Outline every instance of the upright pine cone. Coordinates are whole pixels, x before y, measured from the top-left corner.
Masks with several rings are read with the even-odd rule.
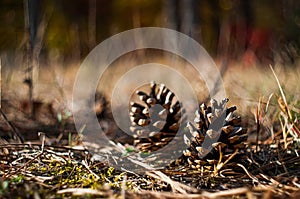
[[[227,108],[225,108],[228,99],[224,99],[219,103],[215,100],[211,100],[211,106],[207,106],[204,104],[200,105],[200,110],[197,110],[195,119],[196,127],[192,123],[188,123],[187,126],[192,136],[191,140],[184,136],[185,142],[188,146],[188,149],[184,151],[184,156],[186,157],[189,164],[192,168],[199,168],[202,166],[209,166],[216,165],[219,161],[224,162],[235,153],[236,150],[240,150],[244,148],[247,138],[246,129],[240,126],[241,118],[233,113],[237,108],[234,106]]]
[[[179,129],[182,118],[181,115],[181,106],[179,102],[174,98],[174,93],[167,88],[163,83],[159,85],[152,81],[149,86],[150,86],[150,92],[148,93],[141,91],[137,91],[136,93],[139,97],[141,103],[135,102],[131,102],[130,114],[131,124],[130,130],[134,133],[134,145],[140,150],[144,152],[148,152],[155,151],[169,143],[175,136]]]

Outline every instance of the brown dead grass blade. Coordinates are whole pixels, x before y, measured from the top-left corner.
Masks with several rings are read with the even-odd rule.
[[[287,121],[285,124],[285,125],[287,128],[288,129],[294,132],[295,132],[296,136],[294,136],[300,138],[300,131],[296,125],[294,121],[290,110],[288,104],[285,94],[281,85],[279,79],[276,74],[272,66],[270,64],[270,68],[276,80],[278,87],[280,91],[281,96],[279,97],[277,97],[277,101],[280,108],[283,114],[287,119]],[[287,143],[285,143],[285,148],[287,147]],[[282,135],[285,137],[286,137],[286,135]]]

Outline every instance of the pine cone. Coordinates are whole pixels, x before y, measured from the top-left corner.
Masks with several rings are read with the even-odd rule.
[[[131,122],[132,124],[130,128],[134,135],[134,145],[140,150],[144,152],[148,152],[155,151],[161,148],[170,142],[174,138],[176,134],[179,129],[182,118],[181,115],[181,104],[173,97],[175,97],[174,93],[167,88],[164,84],[157,85],[155,82],[151,82],[149,86],[150,86],[150,93],[148,94],[142,91],[138,91],[135,93],[139,96],[139,100],[143,103],[131,102],[130,115]]]
[[[236,149],[238,152],[245,147],[245,143],[244,143],[247,139],[246,129],[240,126],[241,118],[233,113],[237,108],[234,106],[227,108],[225,108],[228,99],[224,99],[219,103],[215,100],[211,100],[211,106],[207,106],[204,104],[200,105],[200,110],[197,110],[195,119],[196,127],[191,123],[188,123],[187,126],[192,136],[191,140],[184,136],[185,143],[188,145],[188,149],[183,153],[187,160],[189,164],[192,168],[199,168],[202,166],[210,166],[217,165],[219,161],[224,162],[235,153]],[[215,127],[218,126],[218,129]]]

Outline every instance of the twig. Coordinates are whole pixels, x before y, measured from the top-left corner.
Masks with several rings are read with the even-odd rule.
[[[288,173],[288,171],[286,167],[285,162],[282,158],[279,150],[277,150],[278,160],[282,166],[285,172]]]
[[[10,128],[12,131],[14,135],[14,138],[18,140],[19,143],[23,143],[24,142],[24,138],[23,137],[18,131],[15,127],[8,119],[5,114],[0,107],[0,112],[1,116],[5,122]]]
[[[121,198],[124,199],[125,199],[125,193],[126,187],[127,175],[124,175],[124,177],[122,181],[121,188]]]
[[[260,97],[259,101],[258,105],[257,105],[255,117],[256,121],[256,151],[258,151],[258,144],[259,138],[260,128],[260,124],[261,108],[261,101],[262,101]]]
[[[249,172],[243,165],[238,163],[237,166],[241,167],[245,172],[248,176],[249,177],[255,182],[259,183],[259,181],[255,176],[250,173]]]
[[[221,146],[218,147],[220,147],[219,152],[220,150],[220,159],[218,163],[216,168],[214,170],[214,175],[216,175],[220,169],[230,161],[238,152],[237,148],[234,153],[230,155],[230,157],[224,161],[224,163],[220,161],[222,157],[221,148]]]
[[[44,152],[45,140],[45,135],[46,137],[45,133],[41,132],[38,132],[38,136],[40,136],[42,140],[41,152]]]
[[[231,196],[245,194],[251,191],[247,188],[235,188],[237,189],[233,189],[222,191],[217,192],[213,193],[207,192],[203,192],[202,196],[212,199],[214,198],[218,198],[227,196]]]
[[[82,160],[82,165],[84,165],[88,171],[98,179],[100,179],[100,177],[91,170],[87,164],[86,161]]]
[[[197,190],[196,189],[186,185],[179,182],[174,181],[166,175],[160,171],[153,171],[149,172],[146,172],[147,175],[154,178],[158,179],[169,184],[172,188],[173,192],[178,192],[186,195],[187,191],[193,192],[197,192]]]
[[[187,199],[185,198],[194,199],[207,199],[207,197],[202,195],[203,194],[183,194],[170,192],[166,192],[148,191],[144,191],[144,190],[139,193],[140,194],[145,196],[149,195],[153,197],[151,198],[164,199],[168,198],[171,199]]]
[[[31,163],[43,154],[44,153],[40,153],[37,155],[32,159],[26,162],[23,166],[19,167],[16,171],[9,173],[8,173],[3,176],[2,177],[3,180],[5,180],[9,178],[11,176],[17,173]]]
[[[66,188],[68,189],[59,190],[58,189],[57,194],[64,194],[71,193],[73,195],[77,196],[90,194],[91,195],[98,195],[103,196],[108,195],[104,193],[104,192],[88,188]]]

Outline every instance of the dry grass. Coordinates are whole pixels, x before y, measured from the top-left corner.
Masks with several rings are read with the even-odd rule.
[[[15,197],[39,198],[175,198],[298,198],[300,194],[300,159],[299,120],[300,112],[299,81],[300,67],[290,68],[274,66],[274,74],[268,66],[247,68],[231,63],[223,79],[224,84],[230,103],[238,106],[238,113],[242,115],[243,123],[247,128],[250,136],[248,146],[245,152],[246,158],[240,164],[230,160],[216,173],[200,170],[192,170],[184,165],[153,171],[143,174],[137,174],[130,171],[118,170],[110,166],[106,153],[100,154],[102,160],[93,160],[91,154],[83,148],[79,136],[74,132],[74,126],[67,126],[72,123],[72,116],[67,117],[66,110],[71,110],[72,87],[79,64],[63,68],[59,66],[41,69],[39,80],[35,87],[35,98],[53,105],[53,113],[49,116],[47,106],[43,106],[40,110],[45,116],[54,119],[45,125],[45,120],[33,121],[26,117],[26,107],[22,106],[22,101],[26,101],[26,87],[22,82],[22,73],[15,71],[10,79],[4,80],[2,95],[6,106],[2,106],[4,113],[9,121],[21,131],[26,129],[27,135],[31,128],[33,133],[37,133],[40,125],[44,124],[42,131],[46,132],[46,137],[35,135],[33,140],[25,136],[26,144],[13,144],[1,139],[0,152],[0,197],[7,198]],[[182,72],[191,83],[196,90],[199,101],[207,99],[207,90],[203,81],[195,76],[195,72],[182,60],[172,60],[150,57],[148,61],[170,64]],[[133,55],[128,55],[127,61],[117,60],[105,76],[109,79],[103,79],[102,82],[110,82],[103,91],[108,97],[118,79],[130,68],[142,62]],[[3,133],[11,131],[5,122],[1,121]],[[31,124],[25,128],[21,127],[26,124]],[[57,120],[59,113],[61,118]]]

